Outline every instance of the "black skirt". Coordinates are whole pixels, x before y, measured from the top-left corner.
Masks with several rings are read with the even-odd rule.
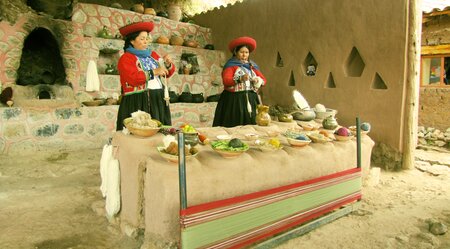
[[[216,108],[214,117],[213,126],[233,127],[241,125],[256,124],[256,108],[259,103],[258,95],[253,91],[231,92],[224,90],[221,95]],[[248,112],[247,103],[247,98],[251,106],[252,112],[250,113]]]
[[[171,125],[171,119],[170,108],[166,104],[164,97],[164,89],[153,89],[142,92],[123,96],[119,107],[117,121],[116,126],[116,130],[122,130],[124,126],[123,125],[123,120],[129,117],[131,117],[131,113],[135,112],[139,110],[149,113],[153,119],[159,120],[162,124],[167,125]]]

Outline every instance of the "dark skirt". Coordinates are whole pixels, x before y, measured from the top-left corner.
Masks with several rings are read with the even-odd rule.
[[[259,103],[258,95],[253,91],[231,92],[224,90],[221,95],[216,108],[214,117],[213,126],[233,127],[235,126],[251,124],[256,124],[256,108]],[[247,95],[252,109],[251,113],[248,112],[247,103]]]
[[[139,110],[149,113],[153,118],[158,120],[165,125],[171,125],[171,119],[170,108],[166,104],[164,97],[164,93],[163,89],[154,89],[150,90],[147,90],[143,92],[123,96],[119,107],[116,128],[116,130],[123,130],[123,120],[129,117],[131,117],[131,113],[135,112]]]

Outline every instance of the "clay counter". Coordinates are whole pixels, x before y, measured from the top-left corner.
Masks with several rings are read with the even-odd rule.
[[[252,148],[245,153],[236,158],[224,158],[212,149],[210,145],[198,145],[199,152],[196,157],[186,160],[187,201],[188,207],[235,197],[288,185],[349,170],[355,169],[357,148],[355,139],[350,141],[342,142],[312,143],[308,146],[299,148],[291,147],[283,136],[278,135],[284,149],[271,152],[263,152]],[[116,157],[120,161],[121,180],[121,201],[120,222],[136,228],[145,229],[145,239],[172,242],[180,242],[180,208],[178,164],[166,161],[155,148],[162,145],[163,134],[158,134],[148,138],[142,138],[117,132],[114,136],[112,143],[117,148]],[[230,128],[217,127],[197,128],[201,133],[206,135],[210,138],[214,138],[218,135],[229,134],[239,137],[249,133],[255,133],[264,136],[271,130],[282,132],[297,125],[277,122],[272,122],[269,127],[253,126],[245,126]],[[368,136],[364,134],[361,138],[361,170],[363,178],[367,174],[370,164],[370,157],[374,141]]]

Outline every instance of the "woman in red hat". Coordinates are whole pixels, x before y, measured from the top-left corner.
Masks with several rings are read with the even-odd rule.
[[[256,41],[250,37],[240,37],[230,42],[229,49],[233,55],[227,62],[223,68],[222,75],[224,90],[221,95],[216,108],[214,117],[213,126],[217,126],[232,127],[240,125],[256,124],[256,108],[260,101],[257,93],[260,87],[266,84],[266,79],[260,71],[258,66],[249,58],[250,53],[256,49]]]
[[[128,25],[118,29],[125,40],[124,53],[120,58],[118,63],[118,67],[122,89],[122,99],[119,107],[116,130],[123,130],[123,120],[132,116],[130,114],[139,110],[147,112],[155,119],[166,125],[171,125],[171,115],[168,103],[165,99],[165,88],[161,76],[170,77],[175,71],[175,67],[170,57],[166,55],[162,59],[155,51],[151,51],[148,47],[148,35],[152,30],[154,26],[152,22],[141,22]]]

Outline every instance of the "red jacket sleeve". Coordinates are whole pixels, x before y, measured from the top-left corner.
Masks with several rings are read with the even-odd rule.
[[[122,85],[125,85],[126,83],[131,86],[136,86],[145,85],[146,83],[146,76],[144,72],[144,71],[138,69],[137,64],[137,59],[133,54],[129,53],[124,53],[119,60],[118,64],[118,68],[120,75],[120,80]]]
[[[236,83],[233,79],[235,71],[236,71],[238,67],[236,66],[226,67],[222,72],[222,76],[223,84],[225,87],[230,87],[235,85]]]

